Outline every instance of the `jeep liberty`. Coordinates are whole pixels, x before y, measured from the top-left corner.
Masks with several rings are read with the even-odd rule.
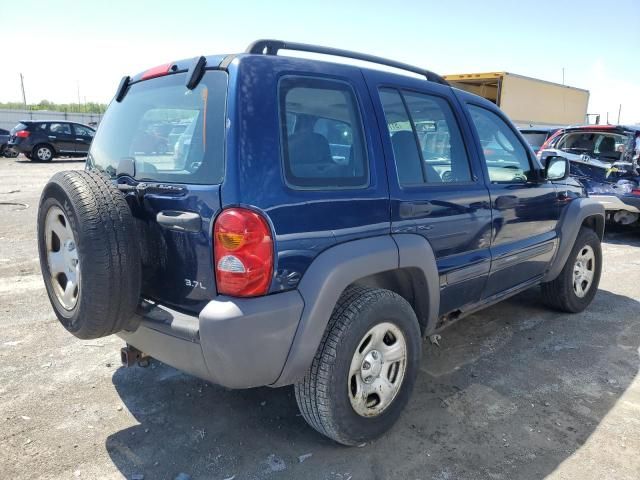
[[[43,190],[38,215],[38,238],[41,267],[50,301],[63,327],[81,340],[116,334],[127,342],[122,354],[126,364],[151,357],[206,380],[232,389],[293,385],[302,416],[317,431],[345,445],[357,445],[381,435],[393,425],[408,402],[419,370],[423,340],[466,315],[537,285],[545,302],[556,310],[579,313],[589,305],[597,291],[602,266],[601,241],[604,229],[604,211],[569,174],[567,159],[550,156],[542,166],[519,132],[494,103],[451,87],[441,77],[429,71],[386,59],[348,51],[263,39],[241,54],[209,56],[169,63],[123,79],[92,141],[85,170],[56,173]],[[280,55],[281,50],[311,52],[369,62],[372,68]]]

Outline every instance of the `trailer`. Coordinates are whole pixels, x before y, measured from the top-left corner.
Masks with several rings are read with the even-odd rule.
[[[478,73],[445,75],[444,78],[454,87],[479,95],[491,101],[501,108],[510,118],[513,122],[520,126],[535,124],[540,125],[559,125],[582,124],[587,123],[587,109],[590,91],[578,88],[506,72],[490,72],[488,73]]]

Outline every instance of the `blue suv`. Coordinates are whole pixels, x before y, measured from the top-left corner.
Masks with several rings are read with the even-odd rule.
[[[516,128],[492,102],[453,88],[435,73],[394,61],[348,51],[263,39],[241,54],[200,57],[159,66],[123,80],[92,142],[85,170],[56,173],[43,190],[37,219],[40,261],[47,292],[59,320],[76,338],[88,339],[117,333],[127,344],[121,354],[126,365],[152,357],[194,375],[229,388],[294,385],[296,398],[304,419],[319,432],[343,444],[356,445],[379,436],[394,424],[408,401],[418,373],[423,339],[465,316],[536,285],[541,287],[543,301],[560,311],[579,312],[588,306],[597,291],[602,265],[603,207],[586,196],[583,186],[568,176],[567,159],[550,156],[543,167]],[[313,52],[356,59],[397,69],[399,73],[279,55],[280,50]]]

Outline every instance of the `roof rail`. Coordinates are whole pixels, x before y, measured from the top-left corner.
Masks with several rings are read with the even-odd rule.
[[[433,82],[449,86],[449,84],[444,78],[428,70],[400,62],[372,55],[355,52],[347,50],[293,42],[287,42],[279,40],[265,39],[261,39],[250,44],[246,49],[246,53],[254,54],[277,55],[279,50],[287,50],[308,52],[335,56],[355,59],[387,66],[414,73],[425,76],[428,81]]]

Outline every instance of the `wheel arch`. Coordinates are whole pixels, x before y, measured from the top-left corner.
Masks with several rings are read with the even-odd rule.
[[[435,328],[439,306],[439,280],[432,249],[423,237],[417,235],[403,234],[381,236],[347,242],[330,248],[319,254],[305,273],[297,289],[304,300],[304,309],[286,361],[280,376],[272,386],[280,386],[291,384],[304,375],[311,364],[335,306],[345,290],[352,285],[362,285],[386,288],[399,294],[411,304],[419,320],[423,334]],[[428,295],[419,295],[422,287],[428,289]]]
[[[572,201],[564,210],[557,227],[559,243],[556,253],[542,282],[549,282],[554,280],[561,272],[569,256],[581,227],[585,227],[593,229],[601,241],[604,234],[605,210],[602,204],[591,198],[584,197]]]

